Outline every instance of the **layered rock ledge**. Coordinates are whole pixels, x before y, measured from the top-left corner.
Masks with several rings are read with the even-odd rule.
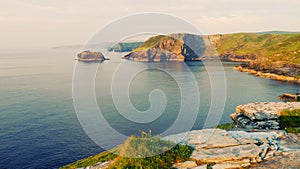
[[[241,128],[252,129],[268,129],[275,130],[282,129],[279,118],[283,110],[289,110],[300,109],[300,102],[286,102],[288,103],[280,102],[257,102],[253,103],[250,103],[242,105],[236,107],[236,112],[230,116],[237,126]]]
[[[281,81],[285,81],[289,82],[300,83],[300,79],[297,77],[290,76],[286,75],[281,75],[273,73],[268,72],[264,72],[260,71],[254,69],[246,68],[240,65],[241,66],[238,66],[234,67],[234,69],[241,72],[245,72],[259,77],[271,79]]]
[[[190,160],[182,163],[173,164],[175,168],[183,169],[192,168],[197,169],[210,167],[214,169],[235,168],[244,168],[253,167],[257,164],[263,162],[264,166],[267,167],[270,160],[273,161],[280,157],[280,159],[285,159],[285,161],[290,157],[296,157],[300,156],[300,147],[299,136],[295,135],[290,135],[282,131],[255,132],[237,131],[227,131],[219,129],[205,129],[201,130],[197,130],[186,133],[177,134],[165,137],[164,139],[172,141],[176,143],[186,144],[195,147]],[[300,159],[294,159],[293,163],[294,167],[300,167]],[[185,139],[180,141],[179,138],[183,138],[183,135],[186,135]]]

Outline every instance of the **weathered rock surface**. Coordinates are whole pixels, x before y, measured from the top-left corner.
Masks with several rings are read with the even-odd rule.
[[[290,102],[286,103],[280,102],[257,102],[253,103],[250,103],[242,105],[236,107],[236,112],[230,116],[238,127],[242,128],[255,129],[267,129],[276,130],[281,129],[281,127],[279,119],[280,114],[282,110],[287,110],[300,109],[300,102]]]
[[[245,64],[242,64],[242,65],[234,67],[235,70],[248,73],[256,76],[271,79],[281,81],[285,81],[297,83],[300,83],[300,79],[297,77],[293,76],[294,74],[291,75],[291,73],[287,74],[283,74],[285,75],[279,73],[274,70],[265,71],[257,70],[256,69],[245,66]],[[300,67],[298,71],[300,72]],[[296,71],[292,72],[295,73],[295,72]],[[270,73],[271,72],[273,73]]]
[[[108,168],[110,164],[114,162],[114,160],[109,160],[111,161],[101,162],[100,162],[92,166],[86,167],[83,168],[85,169],[107,169]]]
[[[105,60],[105,59],[104,55],[100,52],[84,51],[80,53],[77,56],[76,60],[86,62],[90,62],[101,61]]]
[[[284,93],[286,94],[283,94],[277,97],[280,98],[278,99],[288,102],[295,102],[300,101],[300,93],[292,94]]]
[[[172,166],[175,168],[192,168],[197,167],[197,165],[195,161],[186,161],[182,163],[177,163]]]
[[[238,131],[228,131],[217,129],[204,129],[202,130],[197,130],[187,133],[183,133],[164,137],[164,139],[178,143],[190,145],[194,148],[191,158],[195,163],[191,162],[178,163],[173,166],[181,169],[186,168],[193,168],[192,166],[196,163],[199,167],[200,168],[204,168],[208,165],[214,169],[219,168],[243,168],[255,165],[262,162],[266,167],[270,161],[279,158],[276,156],[284,156],[283,161],[278,163],[283,164],[285,159],[298,157],[300,150],[300,144],[298,135],[287,134],[283,131],[254,132]],[[184,140],[179,140],[185,135]],[[281,168],[281,165],[274,168]],[[298,167],[300,163],[296,163]]]

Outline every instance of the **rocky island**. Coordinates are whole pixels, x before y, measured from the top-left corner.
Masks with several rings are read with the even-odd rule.
[[[101,52],[85,51],[82,52],[77,55],[77,56],[76,60],[84,62],[97,62],[105,60],[107,60]]]

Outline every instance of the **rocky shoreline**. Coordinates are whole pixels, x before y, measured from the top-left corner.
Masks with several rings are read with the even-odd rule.
[[[300,85],[300,79],[295,77],[290,76],[280,75],[273,73],[267,73],[248,68],[245,68],[240,65],[240,66],[233,67],[235,68],[233,69],[241,72],[245,72],[259,77],[267,78],[280,81],[286,81],[295,83],[299,83]]]
[[[284,111],[296,111],[300,110],[300,102],[255,102],[242,105],[236,107],[236,112],[230,115],[234,123],[234,128],[227,130],[213,128],[189,131],[189,132],[170,135],[160,139],[173,142],[177,144],[187,145],[193,148],[192,153],[188,160],[175,163],[172,167],[180,169],[202,169],[206,168],[219,169],[259,168],[300,168],[300,133],[296,134],[286,132],[281,124],[281,117]],[[108,160],[110,161],[100,162],[95,165],[87,167],[89,169],[105,169],[115,162],[114,160]],[[297,116],[291,117],[294,118],[300,119],[299,113]],[[300,127],[297,121],[296,127]]]

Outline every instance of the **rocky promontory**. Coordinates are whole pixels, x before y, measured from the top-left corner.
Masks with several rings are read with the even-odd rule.
[[[160,144],[172,143],[175,145],[179,145],[191,147],[190,153],[186,150],[178,150],[174,151],[180,154],[178,158],[188,153],[188,157],[184,160],[172,160],[172,168],[185,169],[204,169],[208,168],[217,169],[228,169],[259,168],[273,169],[282,168],[300,168],[300,134],[287,132],[282,125],[287,122],[281,119],[282,116],[287,117],[292,127],[300,127],[299,119],[300,115],[300,102],[290,102],[286,103],[280,102],[255,102],[237,106],[236,112],[230,116],[234,120],[235,127],[227,130],[212,128],[188,131],[189,132],[171,135],[161,138]],[[120,163],[125,166],[132,167],[137,163],[130,163],[130,165],[126,165],[126,162],[130,161],[130,158],[126,158],[127,161],[124,160],[120,162],[121,156],[113,155],[108,159],[109,154],[105,152],[103,155],[97,155],[94,157],[90,157],[85,160],[74,163],[75,167],[78,164],[82,167],[81,163],[85,163],[94,162],[100,159],[106,159],[86,168],[93,169],[104,169],[113,168]],[[148,145],[136,143],[132,145],[127,142],[123,145],[130,145],[130,152],[140,151],[147,152],[149,147],[157,146],[148,141]],[[160,165],[161,159],[154,156],[151,162]],[[149,165],[149,163],[138,163],[142,160],[147,160],[145,157],[134,161],[146,168],[145,164]],[[75,168],[70,164],[66,168]],[[140,139],[146,141],[151,137],[145,138]],[[286,113],[289,111],[294,111],[294,114]],[[163,165],[157,168],[168,168]]]
[[[201,60],[201,57],[204,52],[206,47],[204,41],[202,37],[198,35],[186,34],[172,34],[170,35],[161,35],[150,38],[139,47],[124,57],[126,59],[135,61],[146,62],[156,62],[177,61],[190,61]]]
[[[106,60],[106,59],[102,53],[100,52],[86,51],[82,51],[84,52],[79,53],[77,56],[76,60],[84,62],[96,62]]]

